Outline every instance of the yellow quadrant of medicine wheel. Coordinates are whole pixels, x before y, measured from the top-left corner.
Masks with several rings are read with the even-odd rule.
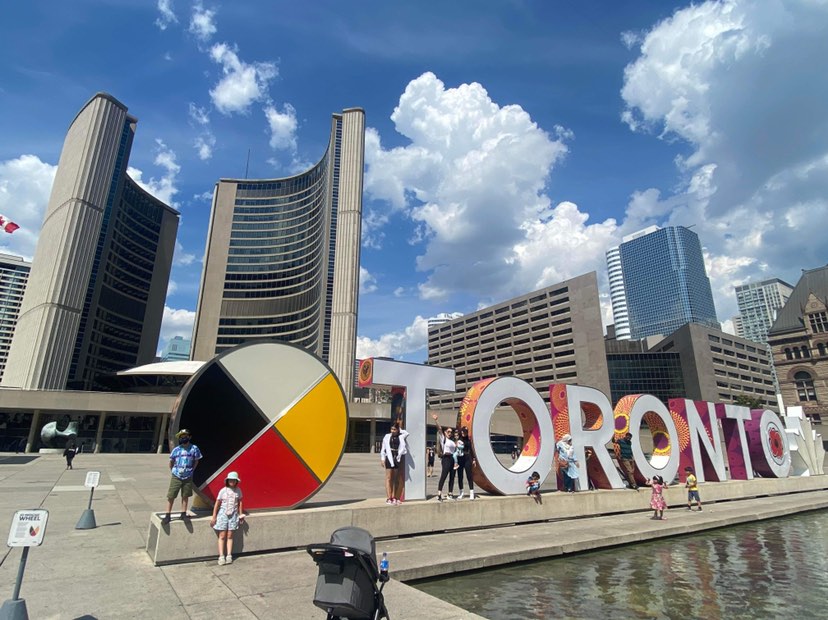
[[[321,482],[324,482],[330,475],[338,462],[343,451],[348,421],[347,411],[341,390],[334,376],[329,374],[273,425]]]

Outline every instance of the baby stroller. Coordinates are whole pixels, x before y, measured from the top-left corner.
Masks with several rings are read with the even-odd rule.
[[[374,539],[368,531],[355,527],[343,527],[333,532],[329,544],[308,545],[307,550],[319,569],[313,604],[327,612],[327,620],[372,620],[389,619],[382,591],[388,576],[379,572],[377,565]]]

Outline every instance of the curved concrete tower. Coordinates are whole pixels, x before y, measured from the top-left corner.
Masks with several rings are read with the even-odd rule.
[[[67,132],[1,385],[35,389],[94,388],[98,375],[152,361],[157,343],[178,223],[178,213],[148,194],[125,174],[137,120],[128,114],[126,106],[108,94],[98,93],[83,106]]]

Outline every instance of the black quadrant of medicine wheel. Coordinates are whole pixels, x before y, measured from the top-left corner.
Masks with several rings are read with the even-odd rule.
[[[199,487],[221,468],[266,426],[271,425],[271,420],[255,405],[244,391],[219,363],[212,361],[195,379],[194,383],[184,398],[178,418],[178,428],[187,428],[193,435],[192,441],[199,447],[203,456],[193,475],[194,484]]]

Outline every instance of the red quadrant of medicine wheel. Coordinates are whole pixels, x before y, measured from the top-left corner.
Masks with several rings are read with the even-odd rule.
[[[240,475],[244,509],[269,508],[275,506],[290,507],[302,501],[318,489],[321,485],[304,464],[290,449],[274,429],[270,428],[234,460],[229,463],[207,486],[208,491],[214,498],[224,485],[227,473],[234,470]],[[245,488],[255,489],[255,492],[245,492]]]

